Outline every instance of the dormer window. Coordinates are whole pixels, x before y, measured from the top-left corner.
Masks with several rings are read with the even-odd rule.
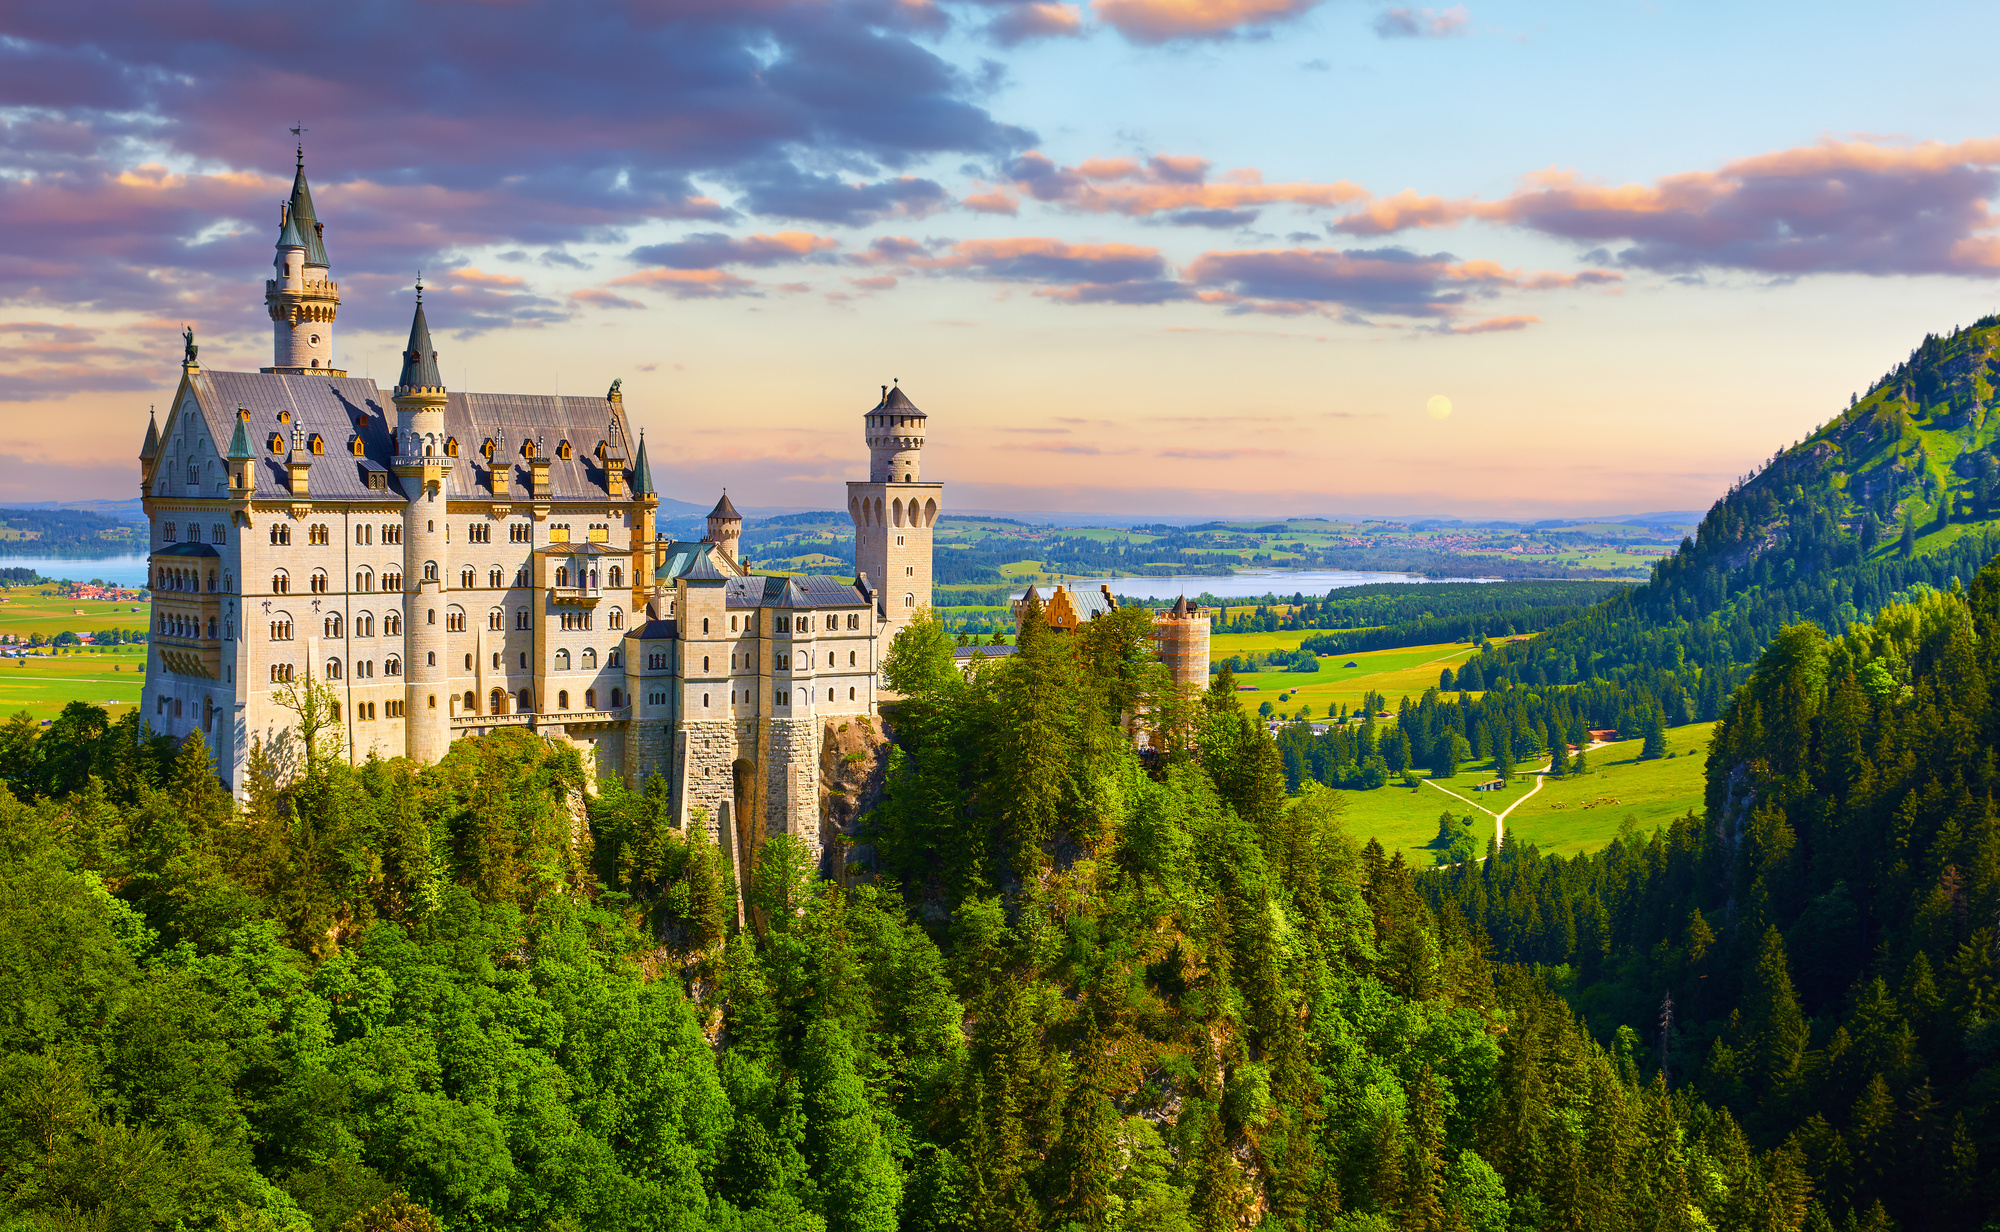
[[[497,451],[496,443],[492,438],[487,438],[480,449],[482,454],[490,463]]]
[[[557,451],[558,457],[565,461],[570,460],[572,456],[571,444],[565,439],[559,443]]]
[[[370,471],[367,477],[367,486],[370,490],[381,491],[386,491],[386,473],[378,471]]]
[[[315,433],[310,438],[309,444],[311,453],[317,456],[323,456],[325,451],[324,440],[319,434]]]
[[[278,415],[278,421],[282,424],[289,424],[292,418],[289,410],[281,410]]]
[[[446,456],[455,458],[459,456],[459,445],[455,437],[447,438],[444,449]]]
[[[273,454],[280,454],[284,452],[284,444],[282,435],[274,432],[268,437],[267,448]]]
[[[354,456],[363,456],[364,452],[363,440],[357,435],[351,435],[348,444],[350,453]]]

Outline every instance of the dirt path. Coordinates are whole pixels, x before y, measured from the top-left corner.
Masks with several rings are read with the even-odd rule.
[[[1530,790],[1503,810],[1497,813],[1458,793],[1443,787],[1429,779],[1419,780],[1495,818],[1495,848],[1504,847],[1505,839],[1504,824],[1506,817],[1541,790],[1548,780],[1547,774],[1553,762],[1531,772],[1536,779]],[[1586,752],[1605,747],[1606,742],[1594,742],[1583,747]]]

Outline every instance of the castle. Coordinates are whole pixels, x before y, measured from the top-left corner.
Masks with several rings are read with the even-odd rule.
[[[454,740],[516,725],[576,746],[593,772],[635,785],[662,774],[683,827],[701,811],[731,857],[747,858],[764,835],[791,832],[820,849],[819,751],[829,727],[877,712],[879,665],[894,634],[931,601],[932,537],[943,486],[919,478],[926,417],[899,388],[887,388],[863,421],[870,477],[847,484],[858,566],[855,578],[755,576],[738,552],[742,521],[725,494],[698,542],[662,539],[644,438],[634,440],[617,381],[603,398],[465,393],[446,389],[426,321],[420,286],[399,380],[391,393],[333,367],[332,333],[340,301],[300,152],[264,298],[274,328],[273,365],[253,373],[203,370],[191,332],[164,428],[151,421],[140,456],[143,504],[150,520],[153,621],[143,713],[154,729],[178,738],[200,729],[226,783],[239,793],[253,740],[278,749],[299,718],[281,699],[309,678],[331,689],[330,725],[341,757],[358,762],[372,755],[436,762]]]

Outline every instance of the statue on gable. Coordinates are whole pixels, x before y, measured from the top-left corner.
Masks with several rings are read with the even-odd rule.
[[[194,340],[194,332],[190,326],[184,326],[184,365],[194,365],[197,361],[198,347]]]

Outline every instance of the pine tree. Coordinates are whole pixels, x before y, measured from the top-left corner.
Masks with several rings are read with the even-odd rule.
[[[1641,754],[1641,760],[1663,759],[1667,751],[1664,713],[1656,707],[1648,711],[1644,729],[1644,738]]]
[[[807,1157],[822,1198],[828,1232],[895,1232],[903,1187],[902,1175],[856,1071],[852,1046],[838,1022],[822,1018],[808,1029],[800,1057],[800,1074],[805,1092]]]

